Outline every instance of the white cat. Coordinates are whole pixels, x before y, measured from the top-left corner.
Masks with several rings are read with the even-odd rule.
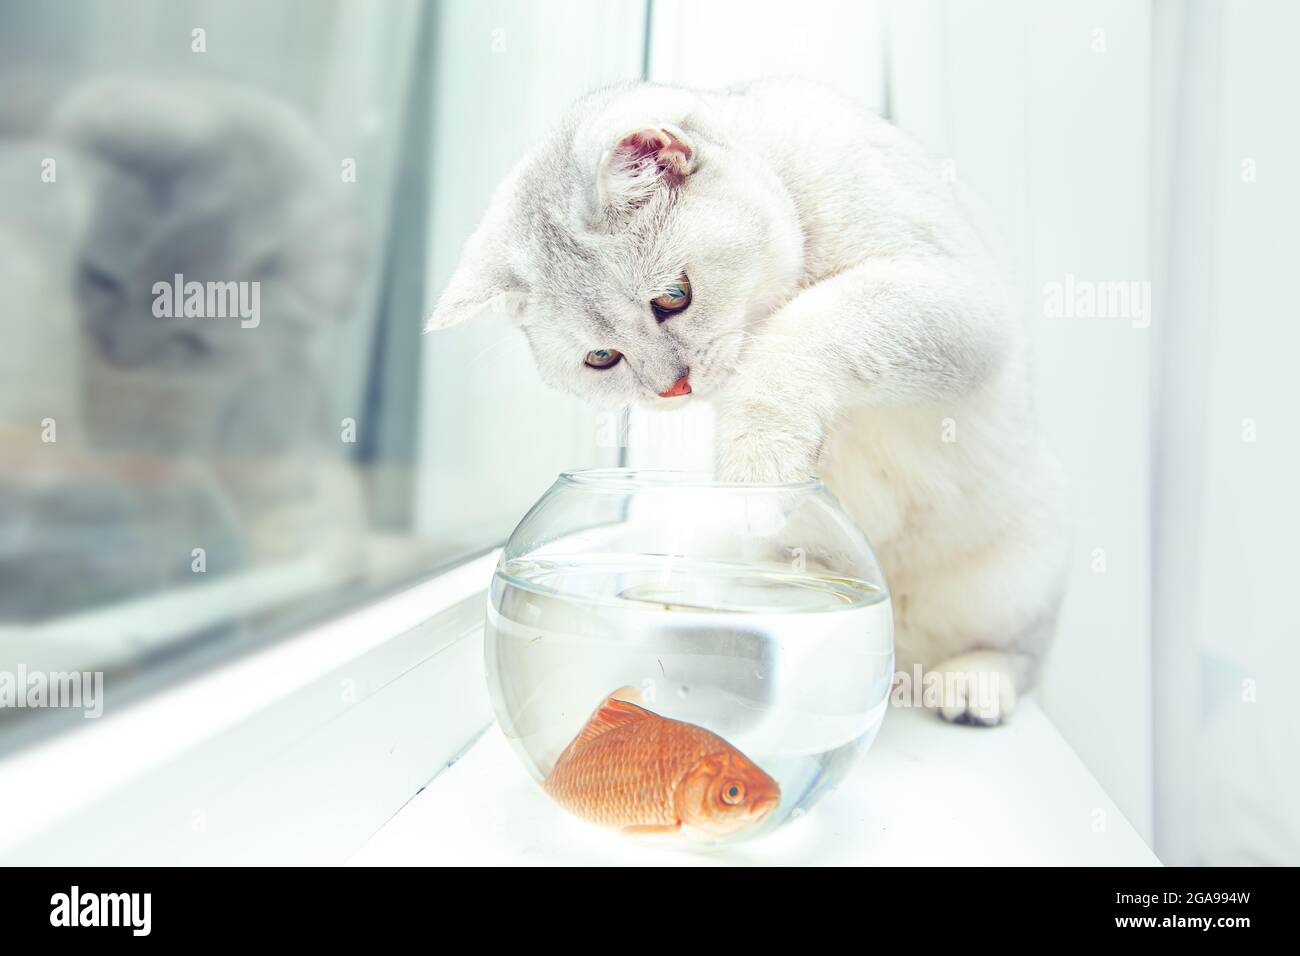
[[[641,84],[602,90],[579,101],[548,138],[529,153],[502,183],[428,323],[435,330],[468,318],[489,304],[505,304],[516,314],[546,381],[602,404],[714,402],[718,413],[717,477],[771,483],[819,473],[867,533],[881,559],[894,600],[899,668],[944,672],[940,714],[961,723],[998,724],[1030,681],[1053,630],[1062,590],[1065,556],[1057,470],[1037,439],[1030,412],[1022,329],[997,259],[935,162],[894,127],[819,86],[796,80],[766,80],[733,92],[703,92]]]

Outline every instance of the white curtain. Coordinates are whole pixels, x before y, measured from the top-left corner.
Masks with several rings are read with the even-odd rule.
[[[1293,227],[1300,215],[1300,130],[1281,103],[1300,74],[1289,40],[1300,30],[1300,8],[1287,2],[1158,3],[1155,20],[1164,43],[1156,48],[1164,150],[1152,176],[1158,199],[1159,284],[1165,291],[1155,359],[1153,601],[1156,713],[1156,849],[1171,864],[1299,864],[1300,855],[1300,714],[1293,687],[1300,665],[1300,633],[1294,601],[1300,519],[1300,430],[1300,382],[1294,369],[1300,342],[1292,285],[1296,248]]]

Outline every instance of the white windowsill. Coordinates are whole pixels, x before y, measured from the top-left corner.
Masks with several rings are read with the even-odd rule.
[[[0,762],[0,860],[33,863],[269,863],[440,864],[1069,864],[1158,865],[1158,861],[1031,698],[1007,726],[989,730],[950,726],[921,711],[892,710],[874,747],[844,786],[806,818],[759,842],[712,855],[683,853],[639,844],[580,822],[554,806],[524,772],[495,725],[461,753],[489,721],[481,651],[482,593],[499,555],[492,553],[386,599],[347,614]],[[340,680],[356,685],[352,700],[339,701]]]
[[[644,845],[577,820],[552,804],[524,771],[495,725],[466,754],[399,812],[350,861],[355,865],[481,864],[488,865],[672,865],[765,864],[960,865],[1159,865],[1158,861],[1032,699],[1024,702],[1011,723],[993,730],[952,726],[922,711],[891,710],[873,748],[844,785],[807,816],[763,840],[715,854],[697,854]]]
[[[468,678],[481,676],[482,596],[500,553],[496,550],[392,596],[381,599],[219,667],[0,760],[0,861],[37,863],[340,862],[478,732],[488,719],[487,705],[465,690]],[[318,823],[297,799],[279,804],[283,791],[331,785],[335,802],[322,806]],[[276,841],[294,827],[285,821],[301,822],[301,833]],[[367,760],[376,763],[372,775],[360,772]],[[330,814],[349,813],[346,827]]]

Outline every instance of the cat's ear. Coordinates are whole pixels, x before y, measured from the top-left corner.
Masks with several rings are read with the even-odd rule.
[[[505,305],[520,306],[524,299],[524,290],[507,274],[500,271],[491,263],[472,258],[467,254],[461,261],[424,326],[426,332],[438,331],[472,318],[491,307]]]
[[[683,131],[673,125],[641,127],[623,135],[602,158],[598,175],[597,189],[601,205],[609,212],[616,214],[630,212],[647,202],[657,189],[678,189],[696,168],[697,160],[695,147]]]
[[[519,306],[523,304],[527,291],[508,264],[500,231],[490,219],[480,226],[467,242],[456,268],[423,329],[428,332],[444,329],[471,318],[490,307],[504,305]]]

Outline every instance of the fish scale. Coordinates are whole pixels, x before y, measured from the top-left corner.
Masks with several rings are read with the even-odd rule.
[[[672,799],[678,782],[696,761],[728,746],[725,741],[710,732],[686,724],[666,725],[649,719],[626,727],[611,728],[583,745],[567,747],[547,779],[547,789],[557,801],[573,811],[608,826],[671,825],[678,822]]]
[[[779,786],[720,736],[695,725],[662,717],[616,695],[604,701],[574,740],[563,750],[542,786],[562,806],[577,815],[606,826],[622,828],[676,828],[684,824],[678,813],[677,798],[689,774],[698,773],[702,766],[725,768],[725,774],[753,788],[754,795],[779,799]],[[719,808],[687,795],[697,803],[687,810],[698,818],[735,813],[735,808]]]

